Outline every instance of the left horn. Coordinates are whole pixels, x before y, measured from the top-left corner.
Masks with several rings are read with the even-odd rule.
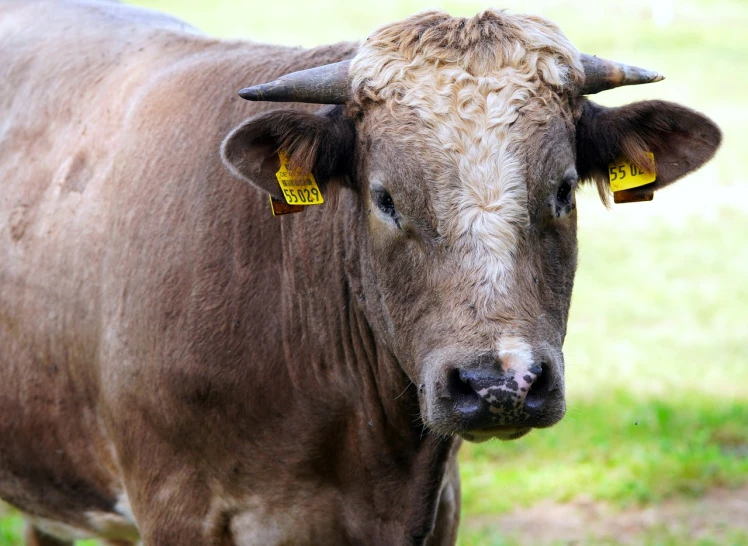
[[[283,76],[274,81],[242,89],[238,94],[244,99],[254,101],[290,102],[296,102],[326,104],[344,104],[350,99],[350,92],[348,74],[350,60],[344,61],[295,72]]]
[[[582,54],[581,59],[585,74],[585,82],[582,88],[581,94],[593,94],[602,91],[622,86],[652,83],[664,80],[664,76],[656,72],[596,57],[592,55]]]

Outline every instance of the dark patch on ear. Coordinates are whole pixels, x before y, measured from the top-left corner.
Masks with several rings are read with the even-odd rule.
[[[630,190],[636,194],[650,193],[666,186],[700,167],[713,157],[721,142],[722,136],[719,127],[706,116],[680,105],[664,101],[644,101],[616,108],[606,108],[585,99],[576,127],[577,145],[577,168],[581,178],[595,181],[603,197],[608,193],[608,165],[623,155],[642,170],[652,171],[653,167],[645,152],[652,152],[655,157],[655,171],[658,177],[654,183]]]
[[[233,173],[279,199],[283,199],[275,175],[279,168],[278,151],[285,150],[289,155],[291,165],[312,172],[322,190],[331,178],[344,178],[353,163],[354,141],[354,130],[352,122],[344,116],[343,106],[328,106],[313,114],[295,110],[276,110],[249,119],[227,136],[222,145],[221,154],[224,162]]]

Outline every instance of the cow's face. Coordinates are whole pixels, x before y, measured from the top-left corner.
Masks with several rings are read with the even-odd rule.
[[[513,128],[530,137],[511,147],[493,140],[488,131],[454,154],[439,152],[422,140],[399,137],[402,117],[382,109],[366,117],[359,129],[359,149],[366,149],[357,170],[363,205],[361,236],[364,250],[363,279],[373,319],[419,391],[423,420],[433,429],[445,433],[458,432],[471,439],[498,436],[504,438],[518,437],[532,426],[550,426],[565,414],[562,348],[576,263],[576,213],[573,194],[578,183],[571,125],[560,115],[540,125],[529,119],[517,120]]]
[[[468,21],[430,12],[382,29],[367,40],[351,66],[353,98],[348,107],[326,109],[314,115],[288,111],[270,113],[247,122],[227,138],[223,153],[232,170],[277,196],[275,150],[285,148],[321,180],[336,180],[350,188],[356,201],[356,245],[360,252],[356,283],[362,285],[362,304],[370,324],[418,389],[422,420],[432,430],[473,440],[518,438],[534,427],[547,427],[559,421],[565,412],[562,345],[565,333],[577,256],[575,190],[582,179],[604,181],[608,163],[623,154],[642,165],[645,151],[654,151],[658,176],[650,191],[667,184],[707,161],[719,144],[719,131],[708,119],[682,107],[663,102],[640,103],[619,109],[602,109],[578,95],[583,76],[578,54],[555,26],[541,19],[488,12]]]

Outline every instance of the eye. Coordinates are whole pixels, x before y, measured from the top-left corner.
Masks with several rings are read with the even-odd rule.
[[[402,229],[400,215],[396,209],[393,199],[382,183],[377,180],[373,180],[370,189],[370,196],[380,213],[385,215],[396,225],[398,229]]]
[[[567,215],[575,208],[574,199],[574,191],[578,183],[578,176],[575,169],[572,168],[567,170],[556,189],[555,197],[552,200],[552,210],[554,218],[560,218]]]
[[[386,190],[380,188],[372,191],[374,200],[379,210],[386,214],[394,219],[397,217],[397,212],[391,196]]]
[[[557,192],[557,196],[556,198],[559,203],[567,203],[570,201],[572,190],[572,185],[568,180],[563,180],[559,186]]]

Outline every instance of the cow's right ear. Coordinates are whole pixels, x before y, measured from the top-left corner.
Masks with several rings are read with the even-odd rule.
[[[661,189],[700,167],[713,157],[721,142],[722,136],[719,127],[706,116],[683,106],[665,101],[644,101],[613,108],[604,107],[585,99],[582,105],[582,113],[576,124],[577,147],[577,170],[581,178],[595,181],[603,197],[608,186],[608,166],[621,157],[625,157],[643,171],[655,171],[656,181],[647,185],[633,188],[627,192],[632,196],[641,197]],[[648,155],[648,151],[654,155],[654,165]]]
[[[221,145],[221,157],[232,173],[280,200],[284,200],[276,176],[280,166],[278,152],[282,150],[288,154],[291,166],[313,173],[318,184],[323,189],[332,178],[345,177],[352,163],[355,136],[352,122],[345,117],[341,105],[323,108],[314,114],[295,110],[277,110],[262,114],[248,120],[231,132]]]

